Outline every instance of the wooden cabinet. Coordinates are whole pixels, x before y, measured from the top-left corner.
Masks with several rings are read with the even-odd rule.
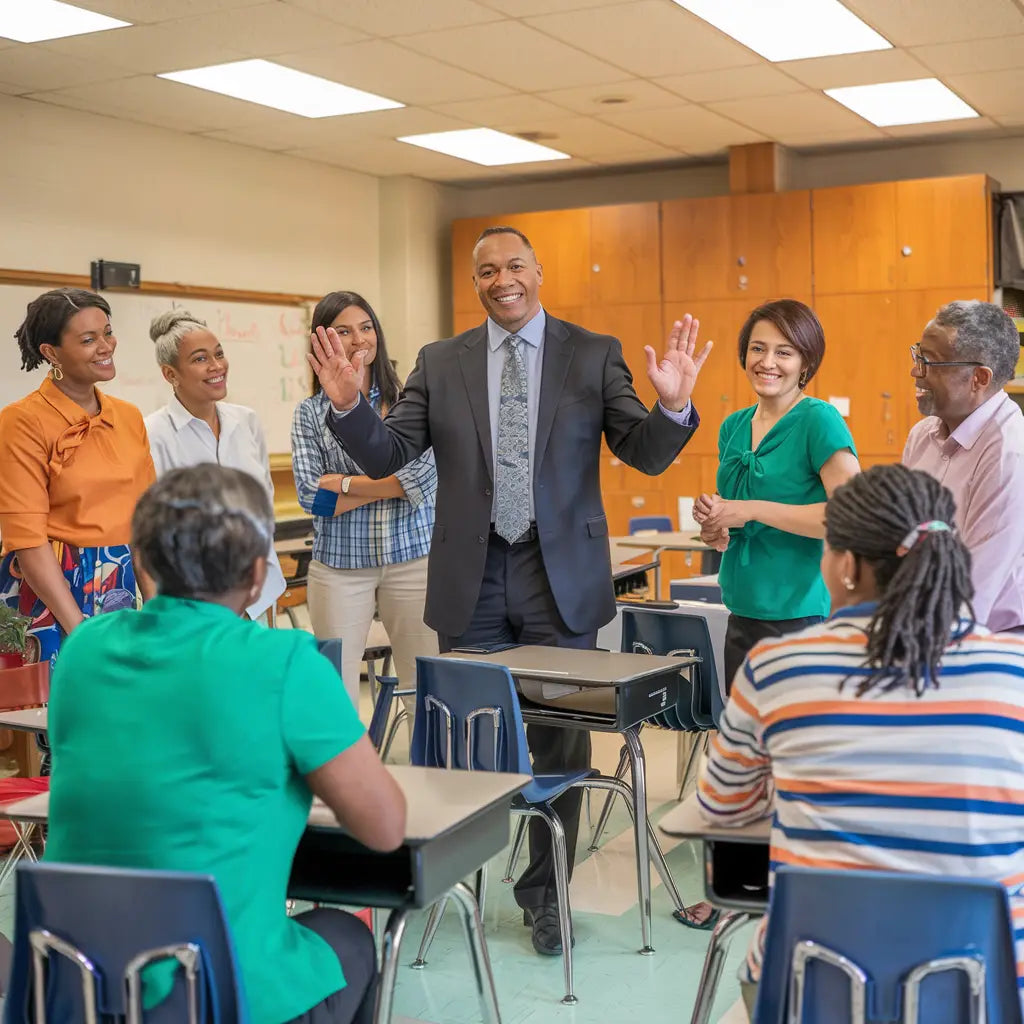
[[[894,294],[869,293],[858,295],[819,296],[815,304],[826,338],[825,358],[812,384],[815,396],[827,401],[834,397],[847,399],[851,411],[847,422],[859,451],[900,456],[908,427],[906,420],[907,394],[913,400],[913,386],[911,381],[909,347],[915,339],[906,339],[900,329],[899,302]]]
[[[659,302],[661,297],[660,264],[660,219],[658,203],[646,203],[591,208],[590,213],[590,303],[596,309],[611,305]]]
[[[957,177],[896,182],[896,242],[898,255],[897,287],[910,289],[933,289],[945,287],[986,286],[991,278],[991,197],[990,182],[983,174]]]
[[[817,296],[952,286],[988,286],[991,278],[991,242],[990,181],[983,174],[958,177],[904,181],[816,190],[812,191],[814,282]]]
[[[662,269],[665,300],[737,298],[747,296],[781,297],[795,293],[810,293],[812,287],[810,194],[806,191],[679,200],[662,203]]]
[[[651,345],[660,356],[667,334],[663,326],[660,301],[647,303],[593,306],[575,321],[596,332],[613,335],[620,340],[625,360],[632,374],[634,386],[641,401],[649,408],[658,398],[647,376],[644,346]]]

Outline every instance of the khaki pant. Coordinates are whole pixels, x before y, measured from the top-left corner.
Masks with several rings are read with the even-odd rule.
[[[334,569],[314,560],[309,565],[307,599],[313,632],[319,640],[338,638],[342,639],[343,679],[348,693],[358,709],[360,668],[374,610],[378,610],[392,647],[395,671],[403,688],[414,688],[416,676],[415,657],[438,655],[437,636],[423,622],[427,567],[427,557],[410,561],[362,569]],[[411,723],[415,705],[414,699],[406,698]]]

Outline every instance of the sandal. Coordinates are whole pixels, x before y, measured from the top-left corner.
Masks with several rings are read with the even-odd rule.
[[[699,908],[710,906],[707,902],[702,902],[673,911],[673,917],[682,924],[692,929],[699,930],[713,930],[720,917],[720,910],[714,907],[711,912],[703,921],[699,922],[693,919],[693,911]]]

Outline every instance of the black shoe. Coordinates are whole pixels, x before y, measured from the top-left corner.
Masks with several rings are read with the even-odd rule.
[[[557,906],[546,905],[534,908],[524,908],[524,925],[532,927],[532,941],[535,951],[539,954],[549,956],[559,956],[563,953]],[[575,945],[574,935],[571,930],[571,943]]]

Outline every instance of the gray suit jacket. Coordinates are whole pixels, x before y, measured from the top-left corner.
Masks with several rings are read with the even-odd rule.
[[[550,588],[566,626],[577,634],[596,630],[614,616],[607,524],[600,493],[600,450],[602,434],[617,458],[651,476],[666,470],[695,429],[678,425],[656,408],[649,412],[638,399],[618,340],[548,316],[543,349],[537,432],[534,445],[533,490],[536,524]],[[483,324],[453,338],[424,346],[400,398],[382,422],[365,400],[342,418],[329,410],[327,426],[371,478],[388,476],[433,445],[438,477],[436,519],[429,560],[425,621],[432,629],[456,637],[468,628],[482,581],[491,519],[494,479],[487,390],[487,330]]]

